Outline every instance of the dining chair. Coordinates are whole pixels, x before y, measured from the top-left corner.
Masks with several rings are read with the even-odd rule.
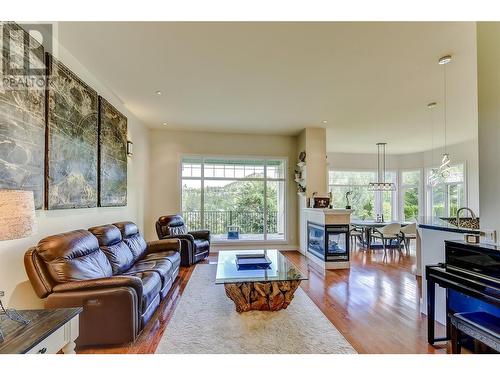
[[[392,223],[380,228],[373,228],[372,237],[379,238],[382,242],[385,254],[389,242],[389,244],[394,240],[398,240],[398,250],[401,251],[401,224],[397,223]]]
[[[416,223],[412,223],[405,226],[401,228],[400,233],[401,231],[401,235],[407,254],[409,254],[410,250],[410,243],[411,239],[415,239],[416,241],[417,235],[417,227]]]
[[[362,228],[359,228],[352,224],[349,233],[351,246],[354,250],[356,247],[357,240],[359,240],[361,244],[362,243],[364,242],[364,233]]]

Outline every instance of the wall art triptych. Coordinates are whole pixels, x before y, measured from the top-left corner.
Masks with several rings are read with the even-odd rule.
[[[127,118],[69,69],[50,54],[44,52],[42,47],[33,50],[36,41],[16,23],[0,23],[0,41],[2,45],[2,64],[4,80],[0,89],[0,189],[34,190],[36,208],[59,209],[122,206],[127,205]],[[29,72],[21,70],[27,66],[40,66],[46,74],[37,77],[38,86],[7,86],[5,79],[12,78],[11,83],[22,77],[24,83]],[[10,77],[5,71],[14,73]]]
[[[44,201],[45,107],[45,87],[26,87],[16,86],[16,77],[20,75],[31,78],[25,68],[24,59],[29,58],[29,66],[45,67],[43,48],[31,48],[27,58],[24,52],[25,43],[42,47],[15,23],[0,23],[1,64],[2,76],[0,91],[0,189],[13,189],[30,190],[34,192],[35,206],[38,210],[43,208]],[[45,77],[39,77],[43,81]]]
[[[127,118],[123,115],[105,99],[99,96],[99,127],[100,158],[99,166],[100,186],[99,205],[103,207],[120,206],[125,206],[127,203]]]

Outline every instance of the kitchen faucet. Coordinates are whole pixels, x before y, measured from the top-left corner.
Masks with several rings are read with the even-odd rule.
[[[471,215],[471,216],[474,220],[476,217],[476,216],[472,209],[471,209],[467,207],[462,207],[458,209],[456,215],[457,225],[456,223],[457,227],[460,227],[460,214],[462,210],[468,211]]]

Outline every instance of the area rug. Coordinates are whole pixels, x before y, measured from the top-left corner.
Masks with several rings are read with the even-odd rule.
[[[235,311],[234,304],[226,295],[223,285],[215,285],[216,265],[198,265],[193,272],[179,303],[156,350],[157,354],[243,354],[247,353],[258,354],[352,354],[356,351],[299,286],[294,298],[288,309],[275,312],[252,311],[240,314]]]

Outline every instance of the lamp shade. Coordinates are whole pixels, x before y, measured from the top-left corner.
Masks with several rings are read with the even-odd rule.
[[[23,238],[34,234],[36,230],[34,198],[33,191],[7,190],[0,190],[0,240],[9,240]]]

